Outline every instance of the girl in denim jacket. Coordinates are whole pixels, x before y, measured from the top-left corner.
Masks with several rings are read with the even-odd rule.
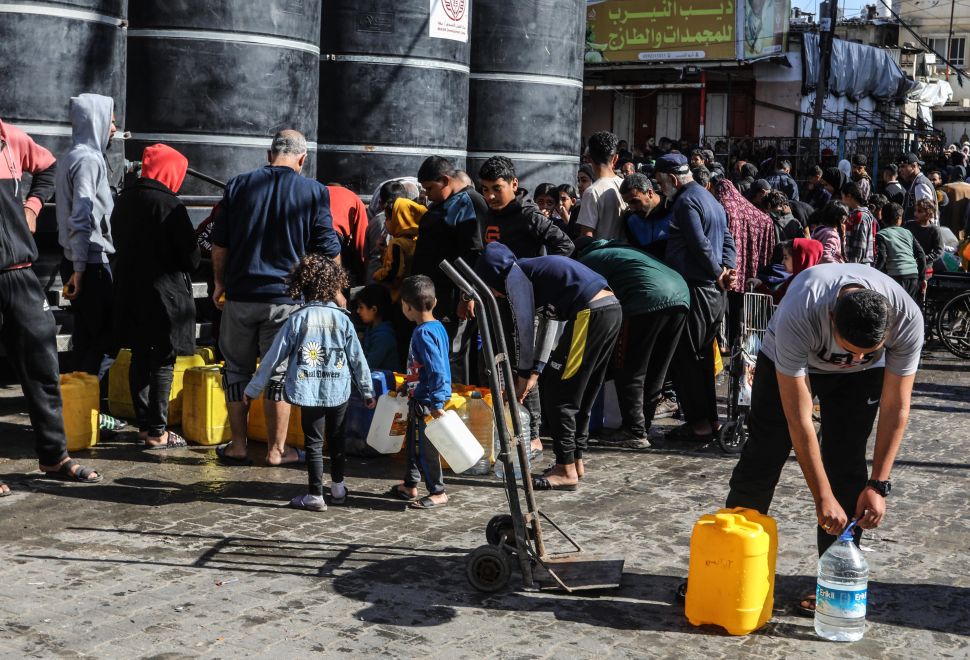
[[[290,507],[323,512],[327,507],[323,497],[323,443],[326,436],[331,463],[331,504],[345,504],[348,492],[344,480],[345,451],[344,420],[353,380],[369,409],[375,405],[371,374],[348,312],[334,302],[347,285],[347,277],[342,268],[331,259],[319,254],[308,254],[301,260],[290,278],[289,295],[306,300],[306,304],[290,316],[279,331],[245,392],[244,398],[247,404],[259,396],[277,367],[286,360],[287,366],[284,384],[284,399],[301,408],[301,421],[304,432],[309,486],[309,494],[293,498]]]

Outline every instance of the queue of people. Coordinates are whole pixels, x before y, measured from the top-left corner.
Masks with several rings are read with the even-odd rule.
[[[793,447],[815,502],[821,551],[854,513],[861,529],[875,528],[884,514],[892,465],[904,430],[923,337],[918,295],[941,249],[937,197],[915,154],[902,158],[898,171],[909,184],[898,204],[872,192],[864,157],[816,172],[804,197],[821,205],[804,204],[784,158],[763,165],[770,178],[751,180],[751,168],[734,168],[732,180],[709,152],[668,150],[653,161],[650,171],[618,171],[623,145],[608,131],[592,135],[576,181],[543,184],[530,196],[519,184],[514,162],[500,155],[486,160],[473,180],[444,157],[430,156],[414,175],[380,185],[369,209],[345,193],[301,175],[307,155],[307,140],[296,130],[282,130],[271,141],[267,165],[231,179],[206,228],[214,271],[212,301],[222,314],[218,336],[232,439],[215,451],[227,467],[251,464],[247,432],[250,403],[262,395],[268,434],[266,464],[307,463],[308,493],[289,502],[296,509],[326,510],[322,445],[330,451],[330,505],[348,501],[343,423],[352,386],[374,407],[371,369],[404,368],[409,406],[406,474],[387,494],[427,511],[450,503],[438,454],[425,435],[425,418],[441,416],[453,382],[474,383],[480,376],[475,352],[478,310],[438,268],[442,260],[464,259],[498,296],[518,397],[530,416],[531,451],[542,452],[541,432],[551,435],[555,463],[531,479],[536,490],[577,491],[586,472],[591,411],[606,379],[614,378],[623,426],[602,439],[639,451],[651,448],[651,423],[675,396],[685,423],[666,434],[670,442],[710,442],[719,431],[714,362],[726,313],[729,334],[737,333],[742,293],[757,286],[781,303],[769,327],[755,376],[749,440],[731,481],[728,503],[767,511],[778,475]],[[41,467],[47,473],[89,484],[104,478],[66,455],[53,321],[38,281],[27,271],[38,253],[30,234],[40,206],[56,192],[63,281],[75,318],[75,356],[81,369],[102,376],[118,341],[132,348],[130,383],[141,443],[150,451],[184,447],[186,441],[168,427],[167,407],[175,358],[194,344],[191,275],[200,260],[199,240],[177,195],[188,161],[166,144],[145,149],[139,182],[112,198],[103,152],[114,131],[112,99],[84,94],[70,101],[75,143],[62,165],[21,131],[0,122],[0,138],[9,157],[0,162],[4,240],[0,248],[0,295],[4,343],[24,383]],[[300,405],[306,452],[284,444],[291,409]],[[872,472],[867,471],[864,448],[881,401],[892,414],[880,419]],[[819,396],[825,436],[820,445],[810,421],[812,392]],[[24,171],[35,175],[21,205],[18,184]],[[351,277],[366,285],[353,301],[345,299]]]

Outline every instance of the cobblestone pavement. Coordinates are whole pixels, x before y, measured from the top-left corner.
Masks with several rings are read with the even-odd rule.
[[[148,453],[135,448],[130,434],[118,434],[79,458],[105,472],[105,483],[84,487],[38,478],[20,390],[8,386],[0,403],[0,477],[12,485],[16,494],[0,500],[0,655],[4,657],[232,658],[349,657],[687,657],[802,658],[825,656],[883,658],[970,657],[970,529],[966,507],[970,485],[970,377],[966,363],[937,353],[928,356],[919,375],[911,424],[895,472],[886,526],[863,541],[871,568],[869,627],[863,641],[845,647],[817,640],[810,619],[797,617],[790,603],[814,588],[815,562],[813,508],[795,461],[786,468],[773,508],[781,529],[775,616],[765,628],[747,637],[727,637],[715,629],[690,627],[673,593],[686,574],[690,530],[697,517],[721,506],[734,459],[684,446],[640,452],[602,449],[590,453],[589,472],[578,493],[541,493],[540,505],[590,550],[626,555],[622,587],[592,596],[510,591],[486,596],[471,590],[464,578],[465,555],[483,542],[484,524],[506,504],[495,478],[450,477],[451,506],[437,511],[416,511],[380,496],[402,470],[394,459],[353,459],[348,479],[353,493],[349,506],[320,514],[283,509],[286,500],[305,491],[305,474],[300,468],[221,468],[207,447]]]

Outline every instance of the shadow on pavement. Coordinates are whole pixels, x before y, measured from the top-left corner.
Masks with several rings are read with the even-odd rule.
[[[18,557],[101,563],[119,563],[204,568],[222,573],[283,574],[330,579],[335,592],[363,604],[354,616],[369,622],[411,627],[442,625],[456,617],[459,608],[499,610],[515,613],[548,612],[558,619],[619,630],[645,630],[717,635],[725,634],[715,627],[693,628],[683,615],[683,608],[674,595],[684,576],[626,572],[618,589],[589,592],[518,592],[518,571],[513,572],[510,588],[494,595],[473,591],[464,578],[467,549],[450,547],[435,549],[269,538],[235,537],[79,527],[67,529],[127,536],[164,537],[176,540],[180,548],[199,541],[208,545],[194,561],[183,562],[133,558],[118,559],[22,554]],[[897,583],[871,580],[868,620],[873,623],[970,636],[970,588],[946,585]],[[777,576],[774,615],[792,614],[794,602],[815,590],[814,576]],[[816,640],[810,618],[805,618],[803,626],[775,620],[754,634]]]

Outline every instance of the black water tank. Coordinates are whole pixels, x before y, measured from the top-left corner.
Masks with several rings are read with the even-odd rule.
[[[123,126],[125,103],[125,22],[128,0],[71,0],[55,2],[0,3],[0,61],[2,68],[0,100],[0,120],[20,127],[57,156],[61,156],[71,147],[71,128],[69,114],[69,97],[88,92],[113,97],[119,126]],[[110,151],[115,157],[110,159],[114,167],[120,168],[122,152],[119,144]]]
[[[338,182],[367,197],[384,179],[416,175],[422,160],[435,153],[452,159],[460,169],[465,166],[468,108],[469,43],[465,41],[429,36],[430,7],[429,0],[401,0],[395,3],[376,0],[326,0],[322,20],[320,84],[319,179],[326,182]],[[470,3],[463,0],[444,0],[451,12],[468,13]]]
[[[491,155],[506,155],[514,161],[521,183],[531,190],[539,183],[575,183],[579,163],[586,1],[580,0],[476,0],[473,17],[468,148],[469,173],[476,179],[481,164]]]
[[[127,126],[132,133],[127,150],[130,159],[139,159],[144,146],[163,141],[187,155],[191,167],[222,180],[266,164],[266,153],[275,131],[290,127],[303,133],[310,144],[304,175],[314,177],[316,149],[320,14],[321,0],[138,0],[131,5],[129,37],[128,84],[129,113]],[[219,195],[219,189],[188,176],[182,189],[184,195]]]

